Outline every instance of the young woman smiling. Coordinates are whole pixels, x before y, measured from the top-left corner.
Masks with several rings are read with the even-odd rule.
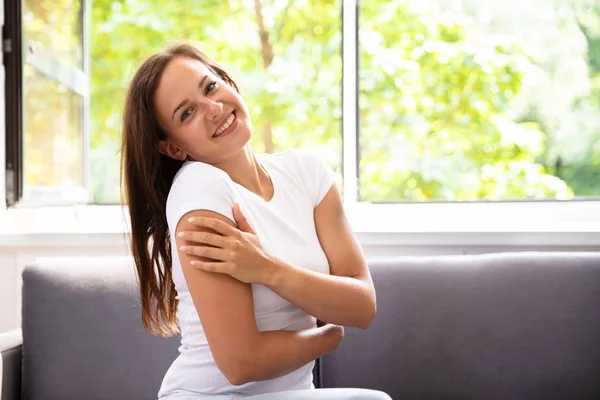
[[[238,399],[256,395],[260,398],[347,399],[390,399],[382,392],[359,389],[315,390],[311,380],[314,360],[336,349],[343,339],[343,326],[368,328],[376,313],[375,292],[363,254],[347,222],[334,175],[327,164],[311,153],[293,149],[277,154],[255,154],[249,142],[253,130],[248,109],[233,79],[224,69],[191,44],[177,44],[149,57],[138,70],[130,85],[124,111],[122,147],[123,187],[132,225],[132,248],[140,289],[143,325],[150,333],[166,335],[181,332],[180,354],[165,375],[158,395],[162,399]]]

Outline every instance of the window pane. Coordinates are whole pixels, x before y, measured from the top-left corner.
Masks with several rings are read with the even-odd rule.
[[[78,68],[82,68],[83,51],[82,44],[82,38],[81,1],[77,0],[23,0],[23,29],[25,37],[39,43],[56,57]]]
[[[44,196],[47,200],[50,189],[58,187],[80,189],[83,185],[83,171],[82,118],[83,102],[81,96],[70,91],[63,86],[39,74],[31,67],[25,66],[24,75],[24,201],[43,201],[38,196]]]
[[[600,29],[600,7],[588,1],[508,0],[420,0],[402,1],[372,0],[361,2],[359,22],[360,88],[360,198],[368,201],[485,200],[551,198],[566,199],[600,195]]]
[[[96,0],[92,3],[91,64],[92,76],[91,120],[92,124],[91,186],[94,201],[100,203],[119,202],[119,147],[121,116],[126,90],[134,71],[144,58],[175,40],[182,39],[199,42],[204,51],[226,67],[240,87],[253,119],[253,147],[258,152],[274,152],[293,147],[302,147],[320,153],[341,175],[341,0],[305,2],[281,1],[260,1],[262,25],[265,29],[264,42],[260,40],[255,3],[241,0],[221,0],[143,1],[121,3],[105,0]]]

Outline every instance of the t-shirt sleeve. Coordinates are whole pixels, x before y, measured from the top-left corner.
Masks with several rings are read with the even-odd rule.
[[[210,165],[197,162],[186,166],[175,179],[169,193],[166,210],[167,221],[172,235],[180,219],[187,213],[194,210],[209,210],[220,214],[234,221],[233,208],[236,200],[229,176],[223,171]]]
[[[304,176],[303,179],[306,185],[314,207],[318,205],[329,191],[335,182],[336,178],[333,170],[326,161],[314,153],[302,150],[298,150],[298,152],[302,161],[301,170]]]

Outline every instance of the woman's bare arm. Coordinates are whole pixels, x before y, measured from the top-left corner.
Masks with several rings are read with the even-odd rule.
[[[314,216],[318,238],[329,262],[331,276],[291,265],[281,260],[275,260],[276,266],[269,287],[278,294],[306,312],[323,321],[339,325],[366,328],[371,324],[376,312],[376,299],[375,292],[365,259],[359,244],[346,218],[339,189],[334,185],[315,209]]]
[[[216,364],[228,380],[235,385],[278,377],[290,373],[315,359],[336,349],[343,337],[343,328],[331,324],[299,332],[291,331],[278,331],[260,332],[256,325],[251,288],[249,284],[243,283],[227,275],[202,271],[189,264],[193,260],[208,260],[186,254],[178,249],[186,242],[178,237],[176,241],[183,271],[194,303],[204,330]],[[208,229],[195,226],[188,222],[189,217],[210,217],[219,219],[235,227],[231,220],[219,214],[205,210],[197,210],[186,214],[180,219],[176,231],[209,231]]]

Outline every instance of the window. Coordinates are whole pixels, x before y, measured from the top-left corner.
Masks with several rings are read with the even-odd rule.
[[[348,213],[356,231],[437,230],[439,226],[476,230],[485,219],[487,229],[512,229],[518,220],[524,229],[554,229],[559,218],[573,230],[599,222],[600,218],[600,125],[600,3],[590,0],[530,1],[500,0],[197,0],[165,1],[137,0],[5,0],[5,25],[6,94],[7,198],[9,204],[118,204],[121,114],[127,87],[136,68],[146,57],[176,39],[192,40],[228,69],[239,84],[254,121],[253,147],[259,152],[274,152],[298,146],[318,152],[338,173]],[[537,218],[538,226],[526,221]]]
[[[16,158],[23,153],[23,168],[13,174],[22,176],[25,190],[22,198],[15,194],[13,201],[47,203],[58,195],[72,202],[84,196],[86,202],[97,204],[116,204],[120,202],[119,181],[119,144],[122,110],[127,87],[135,69],[147,56],[165,47],[172,40],[185,39],[199,43],[204,50],[228,69],[239,84],[253,117],[254,132],[252,143],[258,152],[272,152],[299,146],[314,150],[330,161],[341,177],[342,136],[341,131],[341,0],[331,0],[318,2],[189,0],[176,2],[96,0],[82,4],[74,0],[22,0],[22,38],[36,51],[24,51],[24,67],[11,76],[22,73],[23,79],[21,93],[24,98],[22,112],[23,134],[14,134],[23,141],[22,150],[11,151]],[[85,5],[90,7],[90,41],[86,43],[84,34]],[[89,108],[85,49],[89,49],[91,64]],[[76,193],[75,188],[88,189]],[[86,117],[89,110],[89,125]]]
[[[87,65],[85,50],[84,8],[78,0],[49,1],[45,0],[6,1],[8,33],[6,40],[7,80],[7,200],[9,204],[19,203],[27,205],[87,203],[86,155],[87,151],[86,121],[88,92]]]
[[[360,200],[372,202],[573,199],[600,197],[600,4],[583,0],[564,1],[532,0],[409,0],[401,1],[372,0],[359,2],[359,63]]]

